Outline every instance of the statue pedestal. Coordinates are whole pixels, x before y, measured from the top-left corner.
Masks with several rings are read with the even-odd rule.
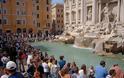
[[[91,21],[87,21],[86,24],[88,26],[94,26],[93,22]]]

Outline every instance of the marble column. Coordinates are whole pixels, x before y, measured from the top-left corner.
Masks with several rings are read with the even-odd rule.
[[[122,0],[122,19],[123,17],[122,21],[123,19],[123,25],[124,23],[124,0]]]
[[[121,3],[120,5],[120,0],[118,0],[118,10],[117,17],[117,21],[120,22],[120,12],[121,6],[120,8]]]
[[[69,4],[70,10],[69,8],[69,13],[70,25],[71,27],[72,21],[72,4],[71,0],[69,0]]]
[[[79,11],[78,5],[78,1],[76,1],[76,10],[75,8],[76,12],[75,10],[76,14],[75,16],[76,22],[76,27],[78,23],[78,9]]]
[[[83,20],[84,24],[85,24],[87,20],[87,9],[86,0],[83,0],[83,12],[84,22]]]
[[[101,22],[101,0],[99,2],[99,22]]]
[[[82,26],[84,23],[84,17],[83,14],[84,16],[83,12],[84,14],[83,7],[84,9],[83,5],[84,7],[83,2],[85,0],[81,0],[81,22]]]
[[[120,12],[120,21],[123,23],[124,18],[123,15],[124,14],[123,9],[124,9],[123,6],[123,0],[121,0]]]
[[[96,14],[97,16],[97,0],[93,0],[92,11],[92,23],[95,24],[96,24],[97,18]]]

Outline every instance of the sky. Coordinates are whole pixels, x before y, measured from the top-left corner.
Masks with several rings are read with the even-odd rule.
[[[54,4],[59,3],[64,3],[64,0],[52,0],[53,5]]]

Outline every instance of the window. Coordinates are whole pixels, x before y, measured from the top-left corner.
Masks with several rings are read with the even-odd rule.
[[[63,12],[63,9],[60,11]]]
[[[37,18],[39,18],[39,14],[37,14]]]
[[[63,20],[60,22],[63,23]]]
[[[60,16],[63,18],[63,15]]]
[[[60,17],[60,15],[57,15],[57,17]]]
[[[47,11],[49,11],[49,7],[47,7]]]
[[[0,14],[2,14],[2,8],[0,8]]]
[[[50,27],[50,23],[48,23],[47,26]]]
[[[26,15],[26,13],[27,12],[23,11],[23,15]]]
[[[26,4],[22,3],[23,6]]]
[[[33,22],[34,26],[35,24],[35,19]]]
[[[16,2],[16,5],[19,5],[19,2]]]
[[[47,15],[47,19],[49,19],[49,15]]]
[[[17,11],[17,15],[19,15],[19,11]]]
[[[24,12],[22,10],[21,15],[24,15]]]
[[[59,8],[58,11],[59,13]]]
[[[2,13],[5,14],[7,13],[7,11],[4,7],[3,10],[1,7],[0,12],[1,15]]]
[[[3,24],[7,24],[7,19],[3,19]]]
[[[2,20],[0,18],[0,24],[2,24]]]
[[[47,0],[47,4],[49,5],[49,0]]]
[[[60,20],[56,21],[59,23],[60,23]]]
[[[0,24],[7,24],[7,18],[4,17],[2,21],[2,19],[0,19]]]
[[[23,24],[25,24],[25,20],[23,20]]]
[[[3,14],[6,14],[7,13],[6,9],[3,9]]]
[[[37,6],[37,10],[39,10],[39,6]]]
[[[21,24],[21,20],[16,20],[17,24]]]
[[[39,0],[36,0],[36,3],[39,3]]]
[[[40,27],[40,23],[37,23],[37,27]]]

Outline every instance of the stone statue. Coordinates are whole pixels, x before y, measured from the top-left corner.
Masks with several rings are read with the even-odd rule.
[[[109,10],[108,3],[105,4],[107,5],[103,8],[102,12],[104,16],[104,17],[103,21],[107,23],[109,23]]]
[[[92,19],[92,8],[89,8],[87,18],[88,21],[91,21]]]

